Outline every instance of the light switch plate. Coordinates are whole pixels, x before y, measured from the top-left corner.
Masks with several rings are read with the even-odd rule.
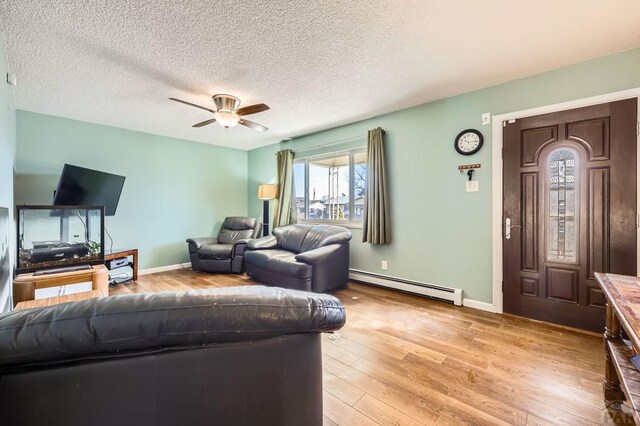
[[[487,125],[491,123],[491,114],[489,113],[483,113],[481,117],[481,121],[482,125]]]
[[[479,181],[475,180],[476,181],[467,181],[466,184],[466,192],[478,192],[479,190]]]

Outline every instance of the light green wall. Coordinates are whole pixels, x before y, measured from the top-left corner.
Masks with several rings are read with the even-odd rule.
[[[64,162],[126,176],[126,180],[116,215],[106,218],[106,227],[115,240],[114,248],[136,247],[140,252],[140,268],[151,268],[189,261],[185,238],[215,235],[224,217],[232,215],[245,215],[247,210],[247,152],[122,129],[22,111],[17,112],[17,150],[15,196],[17,204],[50,204]]]
[[[11,269],[13,269],[13,259],[15,256],[15,234],[13,218],[13,191],[14,169],[16,150],[16,138],[15,134],[16,122],[16,112],[14,106],[13,95],[11,87],[4,82],[5,76],[8,70],[4,45],[0,36],[0,75],[2,79],[0,82],[0,207],[8,208],[10,213],[10,221],[9,256],[11,260]],[[0,312],[4,312],[10,308],[11,300],[11,287],[8,283],[0,282]],[[0,258],[3,254],[4,253],[0,253]]]
[[[394,240],[390,246],[375,246],[361,243],[361,230],[353,230],[354,237],[351,247],[351,268],[464,289],[464,297],[485,302],[492,302],[491,211],[491,126],[480,126],[481,113],[501,114],[640,86],[640,48],[618,54],[412,108],[299,138],[289,142],[249,151],[249,214],[257,216],[262,212],[262,205],[256,198],[257,184],[275,181],[275,152],[283,148],[297,149],[365,135],[367,130],[380,126],[386,128],[386,141],[388,160],[392,222]],[[467,128],[477,128],[484,134],[485,147],[475,156],[463,157],[453,150],[453,140],[460,131]],[[480,183],[480,193],[465,193],[465,178],[457,170],[457,165],[477,162],[482,164],[475,177]],[[381,260],[388,260],[388,271],[380,270]]]

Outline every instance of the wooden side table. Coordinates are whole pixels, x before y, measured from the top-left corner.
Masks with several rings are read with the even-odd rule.
[[[23,274],[16,277],[13,282],[13,296],[16,309],[22,309],[46,306],[73,301],[82,300],[94,297],[104,297],[108,296],[108,269],[103,265],[94,265],[91,269],[69,272],[64,272],[45,275]],[[92,290],[69,295],[35,300],[35,290],[39,289],[86,282],[92,281]]]
[[[119,258],[131,256],[133,258],[132,265],[133,275],[133,279],[135,282],[138,278],[138,249],[115,249],[105,252],[105,261],[107,261]]]
[[[640,279],[636,277],[613,274],[595,273],[596,278],[605,295],[607,303],[606,325],[604,334],[605,342],[605,376],[603,384],[604,397],[606,406],[615,407],[625,400],[629,403],[636,424],[640,423],[640,373],[630,360],[633,350],[640,351],[640,306],[637,301],[640,300]],[[623,330],[626,338],[623,338]]]

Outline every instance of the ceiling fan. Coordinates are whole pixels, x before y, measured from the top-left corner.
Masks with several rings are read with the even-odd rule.
[[[254,114],[268,110],[269,106],[263,103],[251,105],[243,108],[239,108],[241,101],[237,97],[225,94],[215,94],[212,98],[215,105],[215,110],[175,98],[169,98],[170,100],[208,111],[214,115],[214,118],[195,124],[191,127],[202,127],[216,122],[226,128],[233,127],[238,124],[260,131],[268,131],[267,127],[245,119],[243,117],[249,115]]]

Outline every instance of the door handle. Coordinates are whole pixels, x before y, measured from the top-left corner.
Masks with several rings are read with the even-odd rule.
[[[511,237],[511,228],[517,227],[518,228],[522,228],[522,226],[520,225],[512,225],[511,223],[511,219],[507,217],[505,220],[505,239],[509,240]]]

